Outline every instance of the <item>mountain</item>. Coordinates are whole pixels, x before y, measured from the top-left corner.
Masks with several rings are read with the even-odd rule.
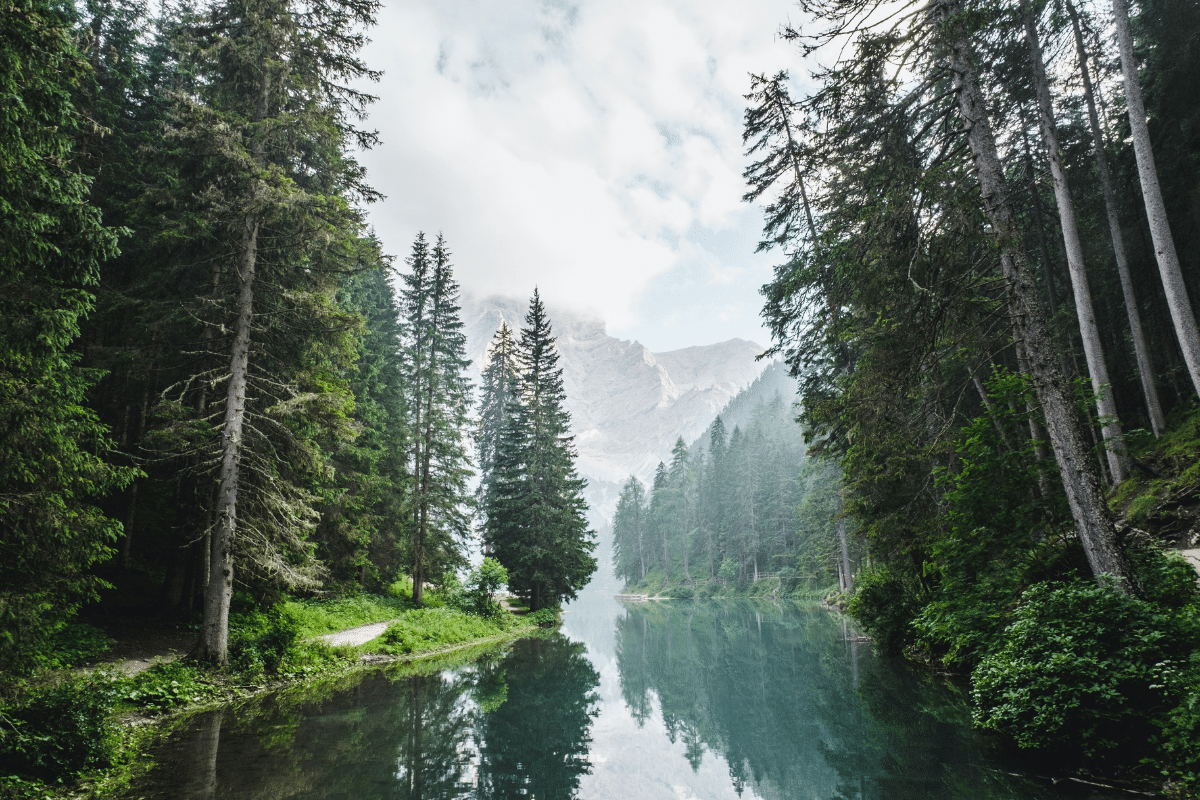
[[[721,408],[762,373],[765,364],[754,359],[765,348],[741,339],[655,354],[636,341],[620,340],[607,334],[604,322],[596,317],[548,307],[563,367],[567,401],[579,453],[578,470],[589,482],[587,501],[600,518],[610,517],[622,484],[633,474],[648,482],[659,460],[667,460],[677,437],[691,442],[702,434]],[[473,372],[477,376],[486,361],[486,350],[502,320],[516,333],[523,325],[528,301],[501,297],[478,298],[463,294],[462,315]]]
[[[719,412],[727,434],[731,435],[735,427],[747,428],[753,420],[760,407],[771,403],[777,395],[792,408],[792,417],[796,416],[799,410],[793,407],[799,400],[797,383],[788,373],[787,367],[781,361],[774,361],[748,386],[732,398]],[[689,449],[694,453],[707,452],[709,444],[709,432],[707,428],[701,435],[693,440]]]

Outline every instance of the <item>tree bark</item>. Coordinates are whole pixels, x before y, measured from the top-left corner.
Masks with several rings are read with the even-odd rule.
[[[1108,573],[1124,579],[1117,584],[1121,591],[1130,591],[1128,580],[1132,574],[1117,542],[1114,523],[1101,489],[1098,466],[1089,456],[1083,432],[1084,422],[1075,406],[1073,389],[1059,367],[1009,198],[1009,192],[981,90],[968,36],[964,31],[951,31],[952,11],[949,0],[943,0],[932,7],[934,18],[948,35],[949,65],[953,75],[958,107],[981,188],[984,207],[998,244],[1010,315],[1018,341],[1025,348],[1030,378],[1044,411],[1048,432],[1075,524],[1093,573],[1097,576]]]
[[[1158,438],[1165,429],[1165,420],[1156,386],[1154,370],[1147,339],[1138,308],[1117,207],[1116,196],[1105,150],[1088,63],[1087,53],[1076,8],[1070,0],[1066,0],[1066,8],[1071,19],[1093,143],[1096,166],[1101,184],[1116,262],[1121,284],[1146,406],[1153,433]]]
[[[1101,420],[1101,428],[1110,471],[1115,486],[1128,478],[1131,469],[1110,381],[1093,305],[1078,227],[1075,208],[1063,162],[1054,116],[1052,101],[1034,14],[1030,0],[1021,0],[1020,4],[1036,90],[1039,125],[1047,151],[1054,192],[1058,209],[1084,353]]]
[[[1125,93],[1135,154],[1145,207],[1161,278],[1179,344],[1195,391],[1200,394],[1200,340],[1195,315],[1188,296],[1165,208],[1158,179],[1133,47],[1133,39],[1125,0],[1112,0],[1113,10],[1124,80]]]
[[[194,653],[195,658],[223,666],[228,661],[228,617],[233,585],[233,558],[232,549],[237,529],[237,498],[239,482],[240,457],[246,408],[246,399],[259,223],[247,218],[243,239],[239,291],[225,412],[216,518],[210,540],[209,563],[209,579],[205,595],[201,638]]]

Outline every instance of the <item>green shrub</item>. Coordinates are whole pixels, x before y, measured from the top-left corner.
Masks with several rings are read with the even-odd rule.
[[[199,667],[194,662],[176,661],[168,664],[158,664],[130,679],[119,692],[118,698],[134,706],[161,710],[208,700],[216,694],[216,687],[203,681]]]
[[[48,651],[49,656],[47,665],[53,668],[74,667],[93,661],[108,652],[114,642],[105,632],[87,623],[81,622],[69,622],[50,635]]]
[[[397,653],[414,653],[439,647],[494,635],[503,631],[504,626],[480,617],[445,608],[431,608],[411,611],[389,626],[383,637],[386,651]]]
[[[1177,641],[1170,618],[1145,602],[1089,581],[1078,580],[1067,584],[1038,584],[1028,589],[996,648],[980,662],[973,674],[976,725],[1005,734],[1022,748],[1046,748],[1065,756],[1094,758],[1124,748],[1123,756],[1135,755],[1127,748],[1144,744],[1152,733],[1148,713],[1170,700],[1162,672],[1186,663],[1191,641]]]
[[[877,645],[886,652],[892,653],[899,652],[912,636],[910,622],[914,617],[918,604],[898,573],[885,565],[874,570],[861,572],[856,578],[855,591],[848,608],[850,613],[872,636]]]
[[[113,685],[102,676],[68,681],[37,691],[15,705],[0,710],[0,771],[52,779],[73,775],[83,770],[110,765],[119,741],[113,717]]]
[[[243,611],[230,615],[229,662],[232,668],[250,677],[256,677],[277,672],[280,665],[299,638],[299,624],[277,607],[272,609]]]
[[[525,621],[544,628],[556,625],[559,621],[559,610],[555,608],[543,608],[536,612],[525,615]]]

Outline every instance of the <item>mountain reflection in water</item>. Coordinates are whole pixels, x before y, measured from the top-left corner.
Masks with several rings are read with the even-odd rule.
[[[961,691],[901,663],[875,657],[842,618],[820,608],[725,602],[618,605],[608,594],[592,591],[570,606],[562,632],[522,640],[467,665],[421,676],[386,670],[346,678],[323,687],[279,694],[194,717],[157,749],[155,767],[130,798],[408,798],[423,800],[447,798],[619,798],[629,800],[693,798],[795,798],[866,800],[1102,797],[1086,787],[1017,778],[988,742],[970,729],[969,710]]]

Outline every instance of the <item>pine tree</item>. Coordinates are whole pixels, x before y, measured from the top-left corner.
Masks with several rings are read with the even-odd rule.
[[[379,586],[393,582],[400,567],[400,550],[410,530],[411,515],[405,514],[411,491],[407,460],[410,436],[406,418],[405,388],[399,355],[401,345],[397,303],[384,258],[378,255],[375,242],[374,269],[365,263],[339,296],[339,302],[365,320],[357,360],[347,376],[356,401],[352,417],[361,429],[355,440],[343,443],[331,454],[337,482],[328,489],[322,505],[322,521],[314,537],[318,545],[317,553],[333,580],[354,589],[364,585]]]
[[[509,589],[528,599],[532,610],[553,606],[566,599],[573,599],[596,569],[594,534],[587,527],[582,491],[586,483],[576,475],[573,437],[569,434],[570,418],[564,407],[565,391],[552,329],[539,295],[535,289],[516,353],[521,371],[521,397],[512,404],[504,434],[496,450],[492,495],[487,510],[486,538],[495,557],[509,570]]]
[[[0,4],[0,297],[4,310],[0,318],[0,477],[0,668],[16,668],[36,650],[37,644],[84,601],[93,598],[101,582],[85,570],[110,555],[121,524],[105,517],[95,505],[97,499],[131,481],[132,472],[107,466],[101,457],[114,446],[94,413],[84,407],[85,393],[99,375],[77,367],[77,357],[67,351],[92,307],[100,262],[115,253],[115,233],[101,224],[99,211],[87,204],[88,183],[73,162],[73,136],[82,121],[69,96],[89,67],[74,45],[68,23],[55,5],[37,0],[8,0]]]
[[[502,321],[489,348],[487,364],[483,370],[479,411],[475,437],[477,464],[481,478],[476,495],[478,512],[482,523],[481,528],[486,531],[486,511],[489,505],[494,485],[494,475],[498,448],[505,429],[512,404],[520,391],[520,375],[517,363],[516,346],[507,324]],[[486,540],[483,549],[489,550]]]
[[[315,587],[322,576],[309,537],[319,519],[318,492],[329,471],[327,440],[350,438],[352,397],[341,376],[353,354],[353,333],[359,320],[338,307],[334,299],[343,274],[355,263],[362,243],[362,216],[350,201],[375,199],[359,165],[347,154],[349,143],[369,148],[375,135],[353,127],[371,97],[352,87],[354,80],[378,78],[356,56],[378,5],[370,0],[225,0],[187,22],[181,42],[181,73],[188,76],[174,95],[169,156],[184,179],[168,196],[179,235],[192,237],[188,250],[211,268],[210,290],[196,304],[206,327],[201,347],[213,356],[205,380],[222,386],[213,408],[199,412],[218,440],[203,460],[216,462],[217,493],[213,511],[202,633],[193,655],[220,664],[227,660],[228,618],[236,562],[243,581]]]
[[[635,477],[630,476],[619,497],[613,519],[613,559],[615,574],[628,583],[644,580],[647,572],[646,534],[647,515],[645,486]]]
[[[465,337],[458,304],[459,288],[453,278],[449,252],[440,234],[431,252],[422,234],[418,234],[408,261],[411,271],[403,276],[405,287],[402,293],[404,367],[409,388],[408,402],[412,432],[412,522],[409,550],[414,602],[421,604],[424,582],[464,563],[461,544],[470,534],[470,498],[465,485],[471,473],[466,441],[472,388],[464,373],[469,363],[465,358]]]

